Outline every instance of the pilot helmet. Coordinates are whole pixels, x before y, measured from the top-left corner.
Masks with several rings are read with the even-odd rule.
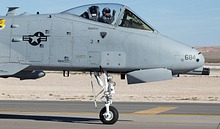
[[[91,6],[89,9],[89,11],[92,16],[92,17],[96,17],[99,13],[99,7],[97,6]]]
[[[111,8],[110,10],[107,6],[106,8],[104,8],[102,12],[104,16],[105,13],[111,13]]]

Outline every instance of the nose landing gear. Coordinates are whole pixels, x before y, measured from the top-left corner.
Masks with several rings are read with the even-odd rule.
[[[118,121],[119,115],[119,114],[116,108],[112,106],[111,105],[113,101],[112,98],[112,94],[116,93],[115,92],[115,88],[114,87],[116,84],[112,81],[112,77],[108,75],[107,71],[104,71],[104,81],[101,80],[100,75],[96,72],[95,71],[94,75],[98,83],[98,85],[102,87],[102,88],[101,92],[97,95],[95,95],[95,105],[97,105],[96,102],[96,97],[100,95],[102,93],[104,93],[104,95],[100,98],[104,98],[105,106],[100,112],[99,114],[100,120],[101,120],[103,124],[114,124]]]

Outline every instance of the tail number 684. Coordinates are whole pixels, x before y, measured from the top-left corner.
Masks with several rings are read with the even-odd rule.
[[[190,55],[186,54],[185,56],[185,60],[196,60],[196,56],[194,55]]]

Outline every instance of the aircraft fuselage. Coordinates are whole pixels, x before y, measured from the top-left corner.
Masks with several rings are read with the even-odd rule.
[[[204,59],[201,53],[194,49],[185,45],[179,43],[164,36],[157,32],[150,32],[143,30],[138,30],[129,28],[119,27],[92,21],[68,14],[45,14],[43,15],[34,15],[14,16],[2,17],[5,21],[5,28],[0,31],[0,48],[1,46],[0,62],[5,62],[20,63],[29,65],[28,69],[55,70],[62,70],[87,71],[101,67],[114,72],[127,72],[139,69],[166,68],[171,70],[175,73],[184,73],[190,71],[203,65]]]

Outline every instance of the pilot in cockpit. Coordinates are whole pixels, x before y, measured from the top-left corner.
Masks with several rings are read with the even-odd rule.
[[[96,21],[99,21],[100,17],[100,13],[99,8],[98,6],[92,6],[90,7],[89,7],[87,11],[82,14],[81,17]]]
[[[111,13],[110,15],[111,11],[108,7],[107,7],[103,9],[102,13],[102,17],[100,18],[100,22],[107,23],[108,24],[112,24],[115,19],[115,15],[116,11],[114,9],[111,17]]]

